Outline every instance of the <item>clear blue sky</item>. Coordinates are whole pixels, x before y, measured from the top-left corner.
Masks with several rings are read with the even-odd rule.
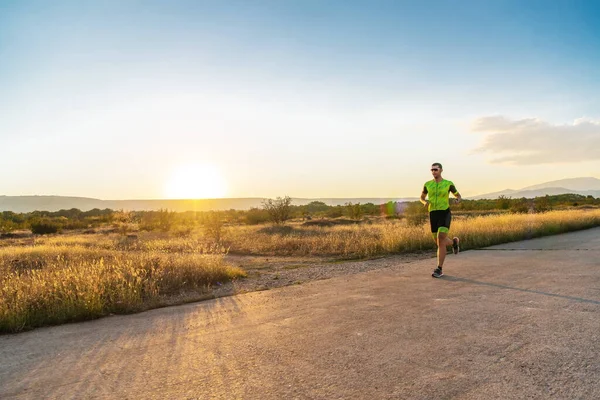
[[[558,179],[600,175],[600,1],[84,1],[0,1],[0,145],[2,149],[0,195],[46,194],[86,196],[107,199],[179,197],[276,197],[417,197],[433,162],[443,162],[445,173],[466,196]]]

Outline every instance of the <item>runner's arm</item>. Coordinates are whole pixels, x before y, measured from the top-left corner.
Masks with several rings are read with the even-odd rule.
[[[458,191],[454,185],[451,185],[450,188],[450,193],[451,191],[457,200],[457,204],[461,202],[462,201],[462,197],[460,193]]]
[[[426,200],[426,199],[428,192],[425,186],[424,185],[420,198],[420,202],[425,206],[429,205],[428,204],[428,200]]]

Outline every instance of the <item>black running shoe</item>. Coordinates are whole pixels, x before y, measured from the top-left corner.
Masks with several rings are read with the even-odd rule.
[[[439,278],[443,276],[442,268],[438,267],[437,267],[432,274],[432,277]]]
[[[460,247],[459,245],[460,241],[458,237],[454,237],[453,240],[453,246],[452,244],[453,252],[454,254],[458,254],[460,251]]]

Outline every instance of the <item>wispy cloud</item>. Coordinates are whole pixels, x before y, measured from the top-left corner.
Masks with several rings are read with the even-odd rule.
[[[600,121],[585,119],[576,120],[572,124],[556,125],[535,118],[512,120],[502,116],[490,116],[476,119],[472,125],[472,131],[486,134],[483,144],[474,151],[479,152],[488,152],[498,156],[491,161],[495,163],[504,163],[520,165],[528,165],[558,163],[569,163],[594,160],[600,160]]]

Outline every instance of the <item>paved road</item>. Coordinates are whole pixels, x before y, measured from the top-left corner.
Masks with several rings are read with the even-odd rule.
[[[387,269],[182,306],[161,309],[130,316],[116,316],[89,322],[42,329],[20,334],[0,336],[0,399],[69,399],[92,398],[138,399],[399,399],[600,399],[600,228],[575,233],[493,247],[449,257],[445,270],[447,277],[438,280],[430,277],[433,260],[420,261]]]

